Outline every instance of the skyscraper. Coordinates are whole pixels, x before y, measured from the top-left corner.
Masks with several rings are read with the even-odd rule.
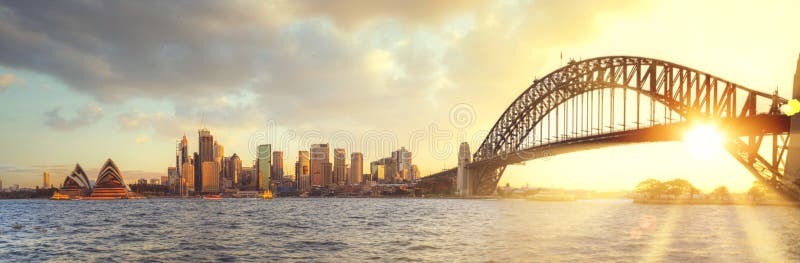
[[[46,189],[50,188],[51,184],[50,183],[50,175],[49,173],[45,171],[43,174],[43,184],[42,188],[45,189]]]
[[[257,155],[258,157],[258,167],[257,171],[258,175],[258,190],[265,190],[270,187],[271,163],[271,144],[265,144],[263,145],[259,145],[257,149],[258,153]]]
[[[214,144],[214,139],[209,129],[203,129],[198,130],[199,140],[199,153],[200,157],[199,161],[202,163],[205,162],[214,161],[215,155],[214,157],[215,149]]]
[[[310,188],[306,188],[306,186],[310,186],[310,181],[306,182],[309,178],[309,173],[310,169],[309,165],[309,151],[298,151],[298,160],[295,164],[295,169],[297,190],[300,192],[305,192],[310,191]]]
[[[330,182],[330,169],[331,165],[330,164],[329,157],[330,149],[328,144],[312,144],[310,151],[310,168],[311,184],[314,186],[327,186]]]
[[[203,177],[202,186],[202,193],[220,193],[220,188],[219,167],[216,162],[212,161],[202,162],[202,179]]]
[[[183,183],[182,179],[184,175],[184,164],[188,162],[190,158],[188,150],[188,141],[185,135],[184,135],[178,145],[176,153],[176,161],[177,177],[175,178],[170,177],[167,183],[170,187],[171,191],[176,192],[182,191]]]
[[[242,162],[241,160],[235,152],[230,158],[228,167],[229,171],[228,173],[232,178],[231,177],[234,187],[238,187],[240,181],[242,166]]]
[[[202,162],[199,153],[195,152],[193,155],[193,163],[192,161],[193,167],[194,177],[193,181],[194,191],[196,193],[201,193],[202,191]]]
[[[198,130],[199,142],[198,146],[199,150],[199,155],[195,159],[195,174],[196,172],[195,181],[195,188],[198,193],[203,191],[203,175],[204,177],[203,168],[203,162],[214,162],[214,141],[213,137],[208,129],[203,128]]]
[[[348,179],[347,184],[351,185],[362,184],[363,162],[363,157],[362,153],[358,152],[352,152],[351,155],[350,170]]]
[[[282,180],[284,175],[283,155],[283,151],[274,151],[272,154],[272,164],[271,179],[274,180]]]
[[[333,151],[334,162],[333,169],[333,183],[339,185],[346,185],[346,157],[347,159],[345,149],[341,148],[335,148]]]

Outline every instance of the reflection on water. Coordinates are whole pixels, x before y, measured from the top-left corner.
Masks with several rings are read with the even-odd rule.
[[[104,261],[331,261],[465,261],[474,262],[497,261],[749,261],[799,261],[800,254],[800,209],[787,207],[635,205],[628,201],[554,202],[539,202],[516,200],[355,199],[312,199],[230,199],[215,201],[187,200],[69,201],[26,200],[0,200],[0,261]]]

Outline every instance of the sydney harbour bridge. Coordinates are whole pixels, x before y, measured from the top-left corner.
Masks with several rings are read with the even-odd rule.
[[[712,125],[726,134],[722,143],[725,150],[758,180],[771,187],[785,197],[800,200],[799,174],[800,170],[800,137],[800,114],[789,116],[780,109],[787,109],[788,100],[777,95],[754,90],[710,74],[678,64],[652,58],[625,56],[611,56],[571,62],[535,81],[516,98],[498,119],[481,144],[472,154],[465,142],[460,146],[458,167],[443,171],[423,178],[420,185],[434,192],[451,192],[464,196],[493,194],[507,166],[548,155],[553,155],[630,143],[681,140],[687,130],[698,124]],[[800,60],[798,60],[798,72],[795,76],[793,97],[800,97]],[[658,158],[658,156],[645,156],[640,158]]]

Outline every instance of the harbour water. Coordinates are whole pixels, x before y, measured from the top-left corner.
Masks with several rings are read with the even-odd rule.
[[[249,199],[227,199],[214,201],[167,199],[93,201],[0,200],[0,261],[23,262],[55,261],[60,262],[94,261],[101,262],[131,261],[250,262],[280,261],[349,262],[363,261],[460,262],[556,261],[589,262],[605,261],[622,262],[662,261],[679,262],[774,262],[800,261],[800,209],[793,207],[764,207],[697,205],[638,205],[626,200],[606,200],[570,202],[540,202],[519,200],[389,199],[284,198],[271,200]]]

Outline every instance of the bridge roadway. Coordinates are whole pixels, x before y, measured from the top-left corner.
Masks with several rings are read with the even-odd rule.
[[[521,150],[470,163],[466,168],[473,169],[481,167],[497,167],[519,163],[543,157],[595,149],[638,143],[672,141],[682,140],[685,133],[697,124],[689,121],[665,125],[655,125],[651,127],[592,135],[566,139],[555,142],[538,145]],[[727,136],[741,137],[768,134],[784,133],[789,131],[789,117],[782,115],[771,115],[765,114],[750,117],[718,120],[715,124],[717,128]],[[453,168],[421,178],[422,182],[439,180],[456,176],[457,168]],[[710,124],[715,122],[706,122]]]

